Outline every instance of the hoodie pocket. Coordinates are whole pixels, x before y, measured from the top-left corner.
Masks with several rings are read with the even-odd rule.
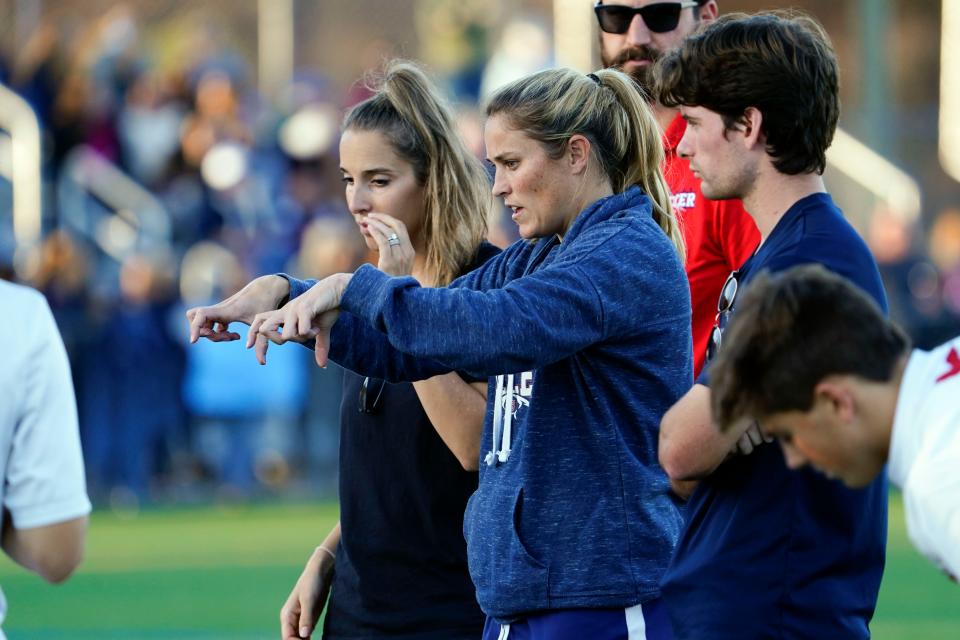
[[[515,498],[512,512],[513,538],[519,553],[531,567],[539,570],[546,571],[548,566],[539,560],[530,552],[521,535],[522,525],[521,526],[524,495],[524,491],[522,487],[518,491]]]
[[[523,491],[520,487],[512,490],[502,487],[505,491],[483,495],[478,491],[471,500],[465,522],[469,567],[471,575],[477,589],[477,597],[483,611],[493,617],[501,619],[548,607],[549,570],[547,564],[539,560],[530,552],[521,539],[523,510]]]

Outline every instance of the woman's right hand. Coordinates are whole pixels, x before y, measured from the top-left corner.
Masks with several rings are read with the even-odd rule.
[[[387,214],[379,213],[371,213],[366,218],[369,232],[377,243],[379,256],[378,263],[378,269],[392,276],[403,276],[412,274],[415,255],[415,251],[405,225],[402,221]],[[392,245],[390,240],[395,234],[396,239]]]
[[[281,640],[299,640],[311,637],[321,613],[326,604],[333,576],[334,562],[333,556],[322,549],[318,548],[314,552],[282,608],[280,613],[281,631]]]
[[[256,278],[239,291],[225,300],[211,306],[192,307],[186,313],[190,326],[190,342],[195,343],[202,337],[217,342],[239,340],[240,334],[227,330],[230,322],[240,322],[250,325],[258,313],[275,310],[289,294],[289,282],[284,278],[273,274]]]

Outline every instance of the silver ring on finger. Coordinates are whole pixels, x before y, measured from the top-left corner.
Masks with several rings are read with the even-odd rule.
[[[389,246],[400,246],[401,242],[397,233],[392,233],[387,238]]]

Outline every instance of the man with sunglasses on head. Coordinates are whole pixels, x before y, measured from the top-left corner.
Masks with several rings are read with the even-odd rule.
[[[685,133],[686,123],[675,107],[668,107],[651,100],[651,106],[663,131],[665,156],[664,173],[672,194],[672,204],[683,231],[687,250],[686,269],[691,291],[694,370],[696,376],[704,364],[709,335],[717,313],[716,304],[721,287],[730,272],[740,266],[756,248],[759,238],[756,226],[738,200],[709,200],[703,197],[698,181],[690,170],[689,161],[677,155],[677,145]],[[651,70],[654,63],[668,51],[677,47],[700,26],[715,19],[718,11],[716,0],[625,0],[601,1],[593,6],[599,25],[601,58],[604,66],[616,68],[630,75],[647,95],[651,95]]]
[[[856,491],[811,470],[788,471],[779,447],[763,441],[755,425],[741,424],[722,433],[710,421],[709,362],[692,389],[665,414],[661,424],[659,457],[672,481],[700,481],[687,505],[686,524],[662,586],[677,638],[702,640],[753,638],[867,638],[884,565],[887,493],[883,477]],[[757,251],[728,279],[721,296],[716,329],[711,336],[711,353],[719,348],[727,319],[735,312],[738,297],[760,271],[782,271],[797,264],[818,263],[850,280],[886,309],[885,295],[874,258],[826,192],[822,174],[839,115],[838,66],[830,41],[820,25],[806,16],[763,15],[722,17],[663,57],[654,70],[656,94],[663,105],[678,107],[688,126],[677,151],[688,159],[707,199],[741,198],[763,238]],[[738,441],[754,449],[750,455],[729,455]]]

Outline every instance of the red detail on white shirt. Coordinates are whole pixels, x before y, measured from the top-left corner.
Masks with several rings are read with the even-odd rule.
[[[960,577],[960,442],[960,376],[953,370],[960,343],[959,337],[929,352],[915,350],[909,359],[900,387],[892,432],[888,471],[891,482],[902,488],[908,533],[917,549],[952,577]],[[951,365],[951,371],[943,373],[944,359]]]
[[[938,377],[935,382],[939,383],[942,382],[960,373],[960,352],[958,352],[956,348],[952,348],[947,356],[946,361],[950,368],[947,372]]]

